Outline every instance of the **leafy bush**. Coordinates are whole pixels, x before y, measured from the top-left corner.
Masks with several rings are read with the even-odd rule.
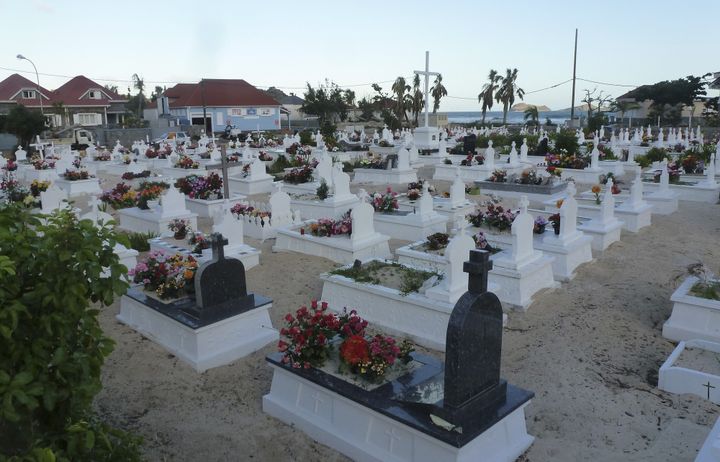
[[[649,160],[646,155],[638,155],[634,157],[634,160],[640,167],[645,168],[649,167],[652,163],[653,162]]]
[[[268,169],[269,173],[273,174],[282,173],[284,169],[292,167],[292,165],[288,159],[285,155],[278,155],[275,161],[270,165]]]
[[[664,148],[653,147],[646,152],[644,156],[650,163],[655,162],[660,162],[666,159],[670,161],[670,156]]]
[[[16,205],[7,205],[0,208],[0,349],[0,399],[0,460],[26,461],[139,461],[139,440],[97,421],[92,412],[92,400],[101,388],[100,372],[105,358],[113,350],[113,342],[103,334],[97,319],[99,307],[111,305],[115,297],[125,292],[127,285],[123,278],[126,271],[112,250],[117,241],[126,241],[107,228],[97,229],[90,220],[79,221],[68,207],[49,216],[45,225],[36,216]]]
[[[562,149],[566,150],[568,155],[573,155],[577,153],[579,149],[579,146],[575,132],[571,130],[563,130],[559,133],[555,135],[555,151],[558,152]]]
[[[147,241],[159,236],[159,234],[152,232],[140,233],[142,232],[132,232],[128,233],[122,232],[120,234],[124,235],[127,239],[131,248],[140,252],[145,252],[150,250],[150,245]]]
[[[313,134],[314,133],[310,130],[304,130],[300,132],[300,144],[304,146],[310,145],[311,146],[315,146],[315,142]]]
[[[321,183],[319,187],[317,188],[316,193],[318,197],[320,200],[324,200],[328,197],[329,189],[328,185],[324,179],[321,179]]]

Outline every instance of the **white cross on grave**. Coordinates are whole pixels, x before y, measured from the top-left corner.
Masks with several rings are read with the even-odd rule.
[[[393,427],[390,429],[385,431],[385,434],[388,438],[388,452],[392,453],[394,447],[395,441],[400,441],[401,437],[400,436],[396,434],[396,429],[397,428]]]
[[[321,397],[320,393],[316,391],[315,392],[312,397],[314,400],[314,408],[313,410],[314,414],[318,414],[319,406],[324,403],[324,401]]]
[[[429,109],[429,80],[430,76],[437,76],[441,74],[429,71],[429,51],[426,51],[425,67],[425,71],[414,71],[414,74],[420,75],[424,76],[424,96],[425,100],[424,121],[424,126],[429,128],[429,117],[428,113]]]

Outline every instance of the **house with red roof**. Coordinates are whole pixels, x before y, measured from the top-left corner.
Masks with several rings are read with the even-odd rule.
[[[176,119],[178,124],[205,125],[207,132],[222,132],[228,124],[245,131],[258,130],[280,130],[281,104],[265,92],[241,79],[203,79],[199,83],[187,84],[178,84],[166,90],[163,95],[167,102],[167,106],[172,117]]]
[[[84,76],[76,76],[56,90],[50,91],[18,74],[14,74],[0,82],[0,114],[7,114],[11,108],[19,104],[35,109],[42,108],[49,122],[55,127],[62,127],[71,125],[94,126],[121,124],[125,116],[127,99]]]

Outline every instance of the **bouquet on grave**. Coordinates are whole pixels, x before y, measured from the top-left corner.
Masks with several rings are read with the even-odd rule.
[[[187,242],[193,247],[192,252],[196,254],[202,254],[202,251],[211,247],[211,243],[209,239],[201,232],[192,232]]]
[[[298,184],[307,183],[312,181],[313,169],[309,165],[305,165],[301,167],[297,167],[292,169],[284,175],[283,180],[284,182],[292,184]]]
[[[32,162],[33,167],[37,170],[41,170],[54,169],[55,167],[55,162],[47,159],[39,159]]]
[[[127,172],[126,172],[122,174],[121,179],[129,181],[130,180],[142,178],[147,178],[151,175],[151,171],[147,170],[145,170],[139,173]]]
[[[271,212],[261,210],[250,205],[241,203],[237,203],[230,210],[232,214],[236,216],[239,220],[241,216],[244,216],[263,219],[271,217]]]
[[[163,182],[151,182],[145,181],[139,185],[137,194],[136,195],[136,206],[141,209],[149,209],[148,201],[157,200],[169,186]]]
[[[199,167],[199,163],[195,161],[190,157],[186,156],[183,156],[178,160],[174,166],[175,168],[190,169],[198,169]]]
[[[382,194],[378,192],[375,192],[372,197],[372,205],[375,211],[382,212],[392,212],[398,209],[399,207],[397,199],[397,193],[392,191],[391,187],[387,187],[386,193]]]
[[[137,202],[137,192],[133,191],[130,186],[124,183],[119,183],[111,190],[103,191],[99,199],[104,203],[108,204],[117,210],[135,206]]]
[[[507,182],[507,171],[499,169],[495,169],[487,181],[494,182],[502,183]]]
[[[160,299],[170,299],[183,296],[194,283],[195,274],[198,266],[196,260],[191,256],[185,256],[178,254],[170,256],[158,251],[151,251],[148,256],[129,271],[128,275],[132,277],[134,282],[143,284],[144,290],[154,292]]]
[[[320,237],[326,237],[346,234],[351,236],[352,230],[352,225],[351,212],[347,211],[340,219],[336,220],[329,218],[320,218],[315,222],[310,224],[309,228],[312,235]]]
[[[67,169],[63,175],[66,180],[71,181],[85,180],[91,178],[87,170],[78,170],[72,171]]]
[[[175,186],[178,190],[192,199],[208,200],[217,199],[222,199],[223,195],[222,191],[223,181],[218,173],[212,172],[206,176],[192,175],[176,180]]]

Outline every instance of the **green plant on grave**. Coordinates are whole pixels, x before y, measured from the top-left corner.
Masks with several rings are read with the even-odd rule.
[[[316,190],[316,194],[320,200],[324,200],[327,199],[329,191],[329,187],[324,179],[321,179],[321,183],[319,187]]]
[[[131,248],[140,252],[145,252],[150,250],[150,245],[148,240],[155,238],[159,236],[159,234],[152,232],[120,232],[120,234],[124,235],[127,239]]]
[[[579,152],[579,146],[576,134],[573,130],[563,130],[555,135],[555,148],[554,152],[558,152],[563,149],[567,152],[567,155],[573,155]]]
[[[714,273],[706,266],[701,262],[690,264],[687,268],[687,273],[697,278],[699,280],[690,288],[690,293],[695,296],[712,300],[720,300],[720,281]]]
[[[652,163],[652,161],[645,155],[638,155],[634,157],[634,160],[640,167],[645,168],[649,167]]]
[[[0,368],[0,461],[140,461],[139,440],[100,421],[93,413],[92,400],[102,387],[100,376],[104,360],[113,349],[113,341],[104,335],[98,321],[99,308],[110,304],[127,289],[126,270],[112,250],[117,242],[129,243],[108,228],[96,228],[90,220],[78,220],[70,208],[60,209],[43,220],[17,205],[0,205]]]
[[[661,162],[664,160],[671,160],[671,158],[667,151],[663,148],[654,147],[645,152],[644,156],[650,163],[655,162]]]
[[[268,172],[272,174],[283,173],[284,169],[292,167],[291,163],[288,159],[286,155],[280,154],[272,164],[268,167]]]

